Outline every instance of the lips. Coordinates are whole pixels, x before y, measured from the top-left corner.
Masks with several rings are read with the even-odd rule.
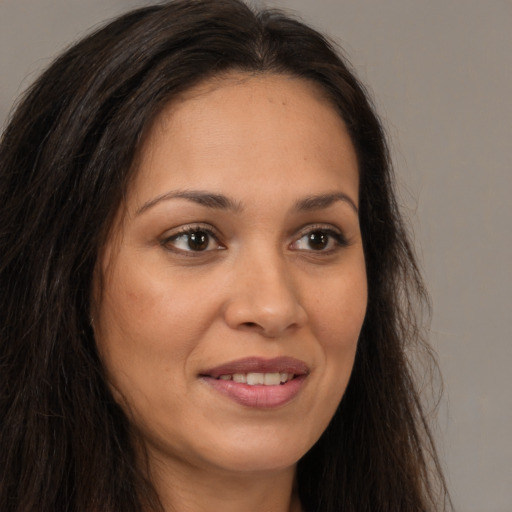
[[[271,408],[283,405],[292,400],[299,392],[309,372],[308,366],[302,361],[288,357],[281,357],[270,359],[252,357],[229,362],[200,373],[200,378],[216,391],[242,405],[255,408]]]

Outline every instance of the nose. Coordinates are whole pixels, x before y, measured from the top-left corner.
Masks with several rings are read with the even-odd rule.
[[[259,255],[237,261],[233,269],[230,294],[224,311],[225,321],[232,328],[253,331],[269,338],[276,338],[302,327],[307,321],[306,311],[300,301],[297,286],[285,261],[278,256]]]

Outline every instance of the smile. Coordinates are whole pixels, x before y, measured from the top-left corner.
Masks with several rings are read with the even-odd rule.
[[[282,372],[264,373],[251,372],[247,373],[224,374],[219,377],[220,380],[233,380],[234,382],[246,384],[252,386],[257,385],[274,386],[283,384],[293,379],[294,375],[293,373]]]
[[[278,407],[286,404],[299,394],[309,373],[309,367],[303,362],[289,357],[282,357],[272,359],[248,358],[235,361],[224,364],[200,374],[200,378],[205,382],[215,391],[241,405],[253,408],[265,409]]]

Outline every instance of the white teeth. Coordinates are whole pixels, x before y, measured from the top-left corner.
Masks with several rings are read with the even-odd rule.
[[[253,386],[258,385],[276,386],[277,385],[283,384],[293,379],[294,375],[293,373],[279,372],[266,373],[250,372],[246,374],[238,373],[230,375],[228,374],[220,375],[219,380],[232,380],[237,383],[241,383]]]
[[[279,385],[281,381],[280,380],[280,374],[278,373],[265,373],[264,376],[264,384],[267,385]]]
[[[265,374],[261,373],[248,373],[247,376],[247,384],[250,385],[263,385],[265,380]]]

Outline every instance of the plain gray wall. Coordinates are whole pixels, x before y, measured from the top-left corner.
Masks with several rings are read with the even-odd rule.
[[[512,512],[512,298],[512,228],[512,0],[358,0],[279,0],[255,3],[273,5],[299,12],[305,20],[334,37],[344,48],[361,78],[369,85],[389,133],[402,191],[402,203],[414,226],[417,246],[433,301],[432,342],[439,354],[446,390],[440,410],[439,438],[454,502],[460,512]],[[151,3],[138,0],[0,0],[0,124],[18,95],[50,61],[55,54],[100,21],[132,7]]]

